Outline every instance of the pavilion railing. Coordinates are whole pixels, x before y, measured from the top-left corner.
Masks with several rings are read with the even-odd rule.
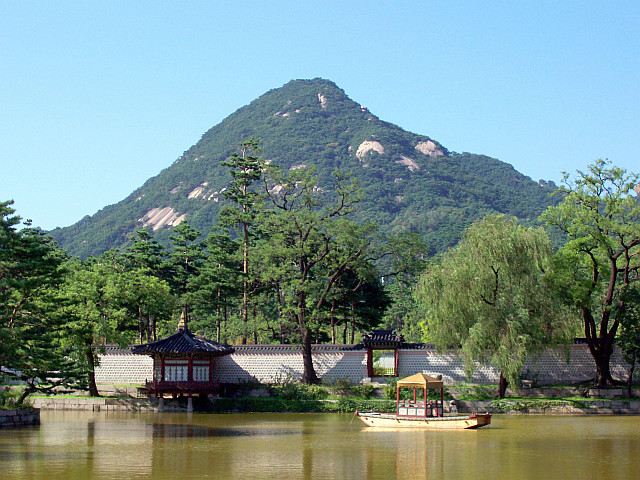
[[[218,390],[221,386],[219,381],[204,382],[200,381],[186,381],[182,382],[176,381],[159,381],[153,380],[151,381],[146,381],[145,384],[146,389],[152,392],[205,392],[213,390]]]

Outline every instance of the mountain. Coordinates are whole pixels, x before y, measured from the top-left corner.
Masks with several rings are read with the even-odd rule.
[[[465,227],[475,219],[490,213],[513,214],[525,223],[532,223],[550,202],[548,194],[556,188],[552,183],[536,182],[516,171],[511,165],[483,155],[450,152],[443,145],[425,135],[411,133],[378,118],[364,106],[352,100],[332,82],[324,79],[293,80],[280,88],[271,90],[235,112],[205,133],[200,140],[173,163],[117,204],[108,206],[68,227],[55,229],[49,233],[71,254],[83,258],[126,244],[135,230],[145,226],[152,228],[159,242],[166,242],[171,228],[186,218],[192,226],[206,234],[216,222],[219,210],[224,201],[222,193],[230,179],[227,169],[219,164],[237,149],[237,144],[252,136],[259,137],[263,158],[286,169],[315,164],[321,188],[330,188],[334,168],[352,172],[359,180],[366,194],[357,215],[362,220],[374,220],[384,233],[408,230],[422,232],[435,254],[456,243]]]

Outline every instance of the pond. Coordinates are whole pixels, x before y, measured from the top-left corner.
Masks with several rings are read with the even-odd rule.
[[[640,417],[496,416],[491,426],[473,431],[376,430],[365,426],[351,415],[321,414],[128,414],[42,411],[42,426],[13,430],[0,430],[0,478],[4,480],[23,479],[71,480],[80,479],[271,479],[393,479],[415,478],[442,479],[562,479],[583,478],[638,479],[640,470]]]

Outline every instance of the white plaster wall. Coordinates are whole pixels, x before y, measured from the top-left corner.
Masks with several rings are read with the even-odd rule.
[[[120,354],[112,355],[99,355],[99,364],[95,371],[96,383],[101,384],[111,384],[134,385],[143,384],[147,380],[151,380],[153,375],[153,361],[151,357],[143,355],[135,355],[131,354],[127,355]]]
[[[271,346],[264,348],[259,347],[238,348],[234,354],[218,358],[214,367],[214,375],[223,383],[236,383],[254,380],[264,383],[273,383],[285,380],[300,380],[303,370],[302,355],[299,349],[291,346]],[[422,372],[433,376],[442,374],[445,384],[497,384],[500,373],[496,368],[477,364],[471,381],[466,378],[462,359],[455,353],[441,353],[428,349],[423,350],[399,350],[399,378]],[[565,349],[550,349],[527,361],[523,369],[523,376],[540,384],[566,384],[586,381],[595,377],[595,364],[586,345],[572,345],[568,363]],[[354,385],[367,379],[366,350],[357,351],[318,347],[313,350],[314,366],[319,377],[327,381],[348,377]],[[141,384],[152,378],[153,362],[149,356],[125,354],[108,354],[99,356],[100,364],[96,371],[96,382],[100,384],[113,384],[134,385]],[[626,378],[629,366],[622,359],[620,352],[617,348],[611,360],[612,375],[617,378]]]

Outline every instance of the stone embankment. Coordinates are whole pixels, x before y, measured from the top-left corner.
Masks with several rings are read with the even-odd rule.
[[[14,428],[26,426],[40,425],[40,414],[39,410],[33,409],[22,409],[20,410],[0,410],[0,428]]]
[[[68,410],[91,411],[116,412],[157,412],[158,408],[157,402],[147,399],[129,398],[125,397],[121,398],[107,398],[93,397],[89,398],[77,397],[35,397],[30,400],[33,406],[42,410]]]

